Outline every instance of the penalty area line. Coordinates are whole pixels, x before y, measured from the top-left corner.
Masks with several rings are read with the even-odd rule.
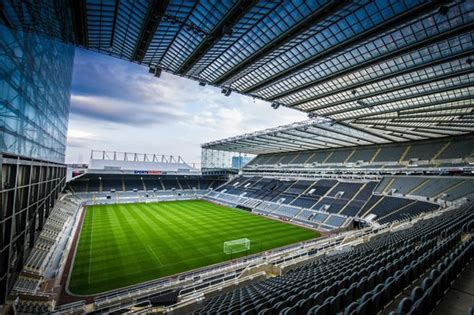
[[[163,264],[156,253],[155,252],[151,247],[150,245],[147,245],[148,249],[152,252],[153,256],[157,259],[160,265],[163,266]]]

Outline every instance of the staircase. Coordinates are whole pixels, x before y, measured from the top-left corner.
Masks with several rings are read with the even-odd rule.
[[[346,164],[351,158],[354,154],[355,154],[356,150],[355,148],[354,150],[352,150],[350,154],[348,156],[344,161],[343,163]]]
[[[457,187],[461,185],[466,181],[464,180],[461,181],[457,183],[452,185],[446,189],[435,196],[434,197],[434,198],[438,198],[444,194],[448,193],[448,192]]]
[[[308,162],[306,161],[308,161],[312,158],[313,158],[316,153],[316,152],[312,153],[303,163],[304,164]]]
[[[375,219],[379,220],[384,219],[384,218],[399,212],[404,209],[415,204],[418,201],[414,201],[410,203],[395,210],[381,217]]]
[[[394,177],[393,176],[385,187],[383,191],[382,190],[382,194],[385,194],[392,185],[396,178]]]
[[[290,160],[287,164],[290,164],[300,156],[300,152],[299,152],[293,157],[294,158]]]
[[[366,211],[365,210],[365,214],[364,212],[360,217],[363,217],[370,213],[384,198],[383,196],[382,198],[381,198],[376,202]]]
[[[448,148],[451,143],[451,141],[447,141],[449,142],[446,142],[440,150],[433,156],[431,160],[435,160]]]
[[[305,209],[306,208],[300,208],[300,210],[289,220],[291,221],[300,215]]]
[[[411,149],[411,145],[408,145],[407,147],[400,158],[398,162],[399,164],[403,162],[401,161],[404,161],[404,159],[410,150]]]
[[[381,147],[378,147],[377,151],[375,153],[369,162],[372,163],[376,158],[382,149]]]
[[[407,195],[411,195],[416,191],[422,187],[424,186],[432,180],[430,179],[428,179],[424,181],[415,187],[407,193]]]
[[[241,203],[241,207],[242,206],[253,209],[257,207],[258,205],[262,203],[262,201],[257,199],[252,199],[248,198],[248,199]]]
[[[355,200],[355,199],[360,192],[366,187],[367,183],[364,183],[357,192],[344,206],[338,213],[337,211],[337,214],[341,214],[352,201]]]
[[[331,151],[333,152],[330,152],[328,156],[323,160],[321,164],[325,164],[330,158],[334,153],[336,151]]]

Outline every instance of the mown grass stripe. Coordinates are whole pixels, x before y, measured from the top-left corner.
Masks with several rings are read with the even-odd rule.
[[[72,293],[84,295],[93,294],[115,289],[217,263],[230,259],[223,251],[223,242],[244,237],[251,239],[251,251],[234,256],[234,258],[318,237],[320,233],[281,222],[203,201],[177,201],[175,202],[125,204],[88,207],[82,229],[69,285],[69,289]]]

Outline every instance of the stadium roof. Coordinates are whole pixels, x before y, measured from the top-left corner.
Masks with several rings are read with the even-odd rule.
[[[474,7],[472,1],[412,0],[399,1],[371,0],[258,1],[246,0],[225,1],[147,0],[122,1],[112,0],[88,0],[84,1],[32,1],[25,5],[20,1],[10,1],[15,4],[5,5],[1,20],[11,27],[20,27],[28,31],[41,32],[85,48],[146,65],[159,77],[161,70],[224,88],[224,94],[234,91],[272,102],[273,107],[284,106],[307,112],[314,116],[328,117],[348,126],[365,129],[369,133],[401,132],[405,130],[414,136],[433,137],[474,131],[473,108]],[[21,21],[9,20],[9,10],[20,11]],[[53,9],[47,8],[53,4],[64,7]]]
[[[343,147],[348,146],[365,145],[389,143],[393,141],[402,141],[413,140],[417,138],[407,134],[389,133],[383,133],[364,130],[337,123],[335,121],[323,118],[313,119],[277,127],[203,144],[201,146],[202,148],[216,150],[256,154],[317,149]]]

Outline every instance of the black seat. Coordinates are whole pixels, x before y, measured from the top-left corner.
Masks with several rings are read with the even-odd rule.
[[[397,313],[400,315],[406,314],[409,312],[413,305],[413,301],[409,298],[406,297],[402,299],[398,305],[397,309]]]
[[[414,303],[418,301],[423,296],[424,292],[422,288],[417,286],[416,287],[412,289],[410,296],[411,299]]]
[[[356,311],[356,310],[359,305],[359,303],[358,302],[354,302],[350,304],[350,305],[346,307],[344,311],[344,315],[349,315]]]

